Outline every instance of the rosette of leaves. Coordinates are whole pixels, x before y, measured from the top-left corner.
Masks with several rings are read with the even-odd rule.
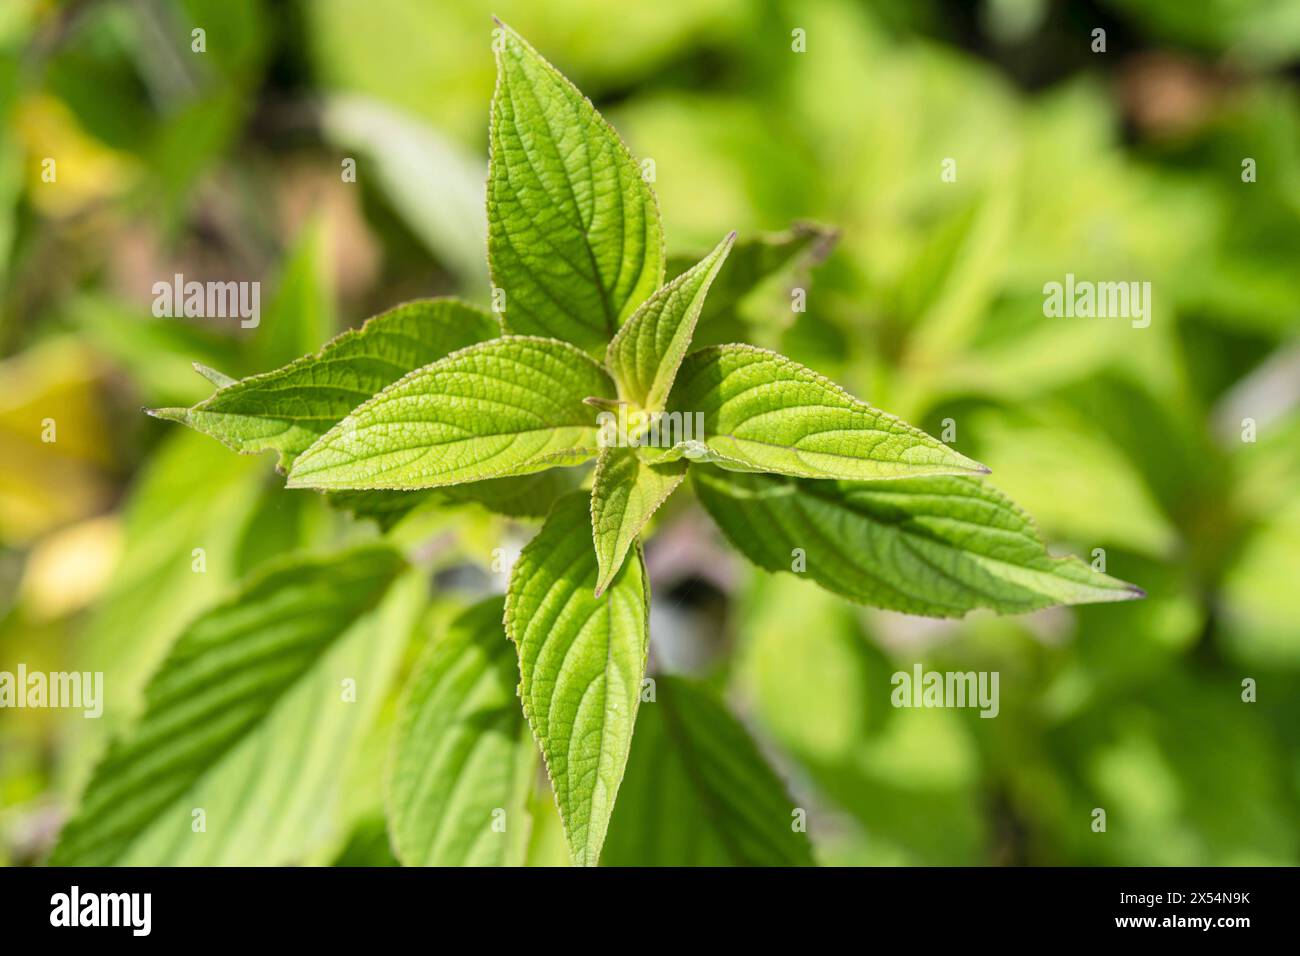
[[[434,495],[475,500],[516,515],[545,510],[545,521],[514,565],[506,597],[472,607],[422,659],[406,690],[389,774],[389,825],[398,854],[407,863],[518,863],[525,850],[516,828],[497,840],[493,814],[525,813],[536,753],[543,757],[574,863],[607,862],[686,858],[709,863],[809,863],[813,857],[779,781],[742,728],[708,689],[680,679],[662,679],[654,702],[641,707],[647,660],[650,590],[640,540],[653,514],[687,481],[732,546],[762,569],[800,573],[849,601],[915,614],[954,617],[978,608],[1013,614],[1055,605],[1131,599],[1142,592],[1073,558],[1051,558],[1027,515],[981,479],[989,470],[785,356],[744,343],[691,347],[712,286],[736,296],[738,282],[783,257],[768,239],[737,243],[734,233],[668,282],[662,225],[653,191],[625,145],[588,99],[511,29],[501,24],[493,34],[499,72],[490,116],[489,257],[495,313],[445,298],[395,307],[282,368],[236,382],[210,372],[218,391],[192,408],[155,410],[247,453],[274,450],[289,487],[323,490],[351,509],[387,522]],[[589,488],[542,478],[595,462]],[[120,747],[107,769],[145,763],[139,742]],[[212,640],[258,640],[255,628],[225,628]],[[97,779],[89,792],[94,806],[121,786]],[[688,420],[704,426],[686,437],[661,426]],[[87,846],[104,846],[86,825],[70,831]],[[176,680],[188,657],[167,663],[160,680]],[[201,628],[186,653],[213,653]],[[168,714],[146,714],[142,726],[154,735]],[[187,752],[195,771],[213,755]]]

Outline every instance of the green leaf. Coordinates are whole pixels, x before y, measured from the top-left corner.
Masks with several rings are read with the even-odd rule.
[[[656,699],[641,708],[636,737],[617,809],[612,820],[602,862],[610,866],[806,866],[814,863],[807,835],[793,829],[795,807],[779,778],[765,762],[750,736],[709,689],[697,683],[676,677],[657,676]]]
[[[537,750],[515,696],[518,670],[514,651],[502,628],[504,600],[500,595],[477,604],[455,619],[446,634],[429,644],[410,679],[400,709],[389,778],[389,814],[396,852],[406,865],[437,866],[522,865],[528,834],[526,806],[536,767]]]
[[[642,460],[633,448],[607,447],[601,450],[595,470],[591,495],[591,518],[593,537],[599,568],[595,596],[600,597],[621,567],[628,552],[651,517],[685,478],[687,462],[681,460],[655,465]]]
[[[753,342],[766,330],[754,327],[747,309],[753,300],[768,293],[781,299],[785,313],[789,317],[789,285],[807,283],[809,270],[827,257],[838,238],[837,231],[814,223],[799,222],[782,232],[743,236],[736,241],[712,285],[699,317],[699,325],[693,338],[697,346],[720,344],[740,340]],[[678,277],[696,265],[696,257],[669,255],[666,273],[670,277]]]
[[[79,658],[87,671],[101,672],[109,689],[101,719],[76,722],[61,758],[61,768],[75,789],[83,785],[110,739],[139,715],[145,685],[181,632],[197,613],[219,600],[248,568],[241,567],[240,556],[255,524],[253,516],[278,489],[268,488],[256,461],[237,456],[199,434],[181,429],[167,429],[151,456],[138,473],[122,510],[123,545],[112,575],[78,635]],[[195,573],[196,549],[201,549],[203,573]]]
[[[329,489],[419,489],[531,473],[553,467],[578,464],[595,456],[599,447],[595,413],[583,400],[589,397],[610,397],[613,387],[603,369],[589,356],[567,343],[545,338],[506,336],[461,350],[404,377],[352,412],[293,462],[287,486]]]
[[[505,324],[511,332],[559,337],[599,355],[616,329],[662,284],[664,261],[662,230],[655,198],[624,144],[587,98],[511,29],[501,24],[497,44],[497,88],[492,102],[487,206],[489,263],[494,285],[506,292]]]
[[[505,630],[518,649],[521,676],[520,695],[525,713],[545,759],[573,861],[580,865],[596,865],[628,757],[646,663],[648,640],[649,586],[639,548],[600,599],[593,596],[599,569],[588,535],[590,517],[586,495],[576,493],[558,501],[539,533],[523,550],[513,570],[506,602]]]
[[[975,479],[943,476],[868,483],[794,480],[700,467],[695,470],[695,485],[701,501],[734,546],[757,565],[771,571],[790,571],[800,549],[808,576],[827,589],[861,603],[913,614],[956,618],[975,608],[989,608],[1001,613],[1021,613],[1053,605],[1128,600],[1144,596],[1140,589],[1094,570],[1076,558],[1050,558],[1029,517],[996,490]]]
[[[693,333],[711,284],[726,258],[735,238],[733,231],[693,268],[660,289],[646,301],[619,331],[608,345],[606,364],[618,387],[620,399],[642,409],[655,412],[663,409],[678,369],[690,345]]]
[[[873,479],[936,474],[988,473],[988,469],[906,423],[855,398],[823,376],[777,353],[745,345],[722,345],[695,351],[684,362],[669,404],[674,410],[703,416],[705,458],[733,470],[770,472],[808,478]]]
[[[372,546],[323,557],[291,557],[255,575],[230,598],[196,619],[180,637],[146,688],[144,713],[130,732],[113,744],[93,775],[77,812],[65,827],[50,862],[54,865],[158,864],[181,861],[288,863],[303,847],[284,843],[284,828],[298,828],[317,811],[339,777],[337,744],[351,735],[360,707],[341,698],[341,680],[355,679],[358,700],[382,700],[383,686],[366,680],[363,672],[377,656],[377,643],[401,629],[371,614],[405,565],[390,549]],[[194,809],[205,810],[207,832],[192,830]]]
[[[188,409],[167,408],[149,411],[156,417],[179,422],[214,437],[238,452],[250,454],[272,449],[278,451],[278,468],[287,469],[296,457],[362,402],[411,371],[444,357],[451,352],[496,336],[500,330],[493,316],[453,299],[426,299],[403,304],[369,319],[361,328],[343,332],[314,355],[304,356],[281,368],[225,386],[209,398]]]

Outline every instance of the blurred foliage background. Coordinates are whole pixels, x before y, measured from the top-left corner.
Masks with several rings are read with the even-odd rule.
[[[958,449],[993,467],[993,482],[1031,513],[1058,553],[1105,551],[1108,572],[1147,588],[1146,601],[947,623],[855,608],[791,576],[762,576],[725,552],[708,520],[681,495],[660,519],[647,556],[655,589],[653,667],[700,675],[724,693],[807,809],[819,860],[829,864],[1297,864],[1300,851],[1300,6],[1293,0],[983,0],[671,0],[614,6],[597,0],[299,0],[5,1],[0,22],[0,668],[105,670],[108,705],[99,722],[56,710],[0,710],[0,863],[40,860],[104,741],[138,709],[140,688],[182,625],[264,560],[284,551],[381,533],[333,514],[313,492],[285,492],[268,456],[242,459],[208,438],[139,414],[140,406],[188,405],[211,392],[192,361],[238,376],[275,367],[383,308],[418,295],[453,293],[486,303],[484,187],[493,13],[510,22],[597,103],[640,157],[651,158],[671,253],[701,253],[726,231],[779,232],[804,219],[837,228],[839,242],[824,261],[805,255],[699,331],[775,347],[937,435],[951,418]],[[400,663],[458,607],[505,582],[491,567],[492,548],[525,540],[530,528],[469,508],[442,508],[394,530],[430,571],[429,604]],[[340,763],[310,854],[286,862],[389,863],[376,780],[393,714],[389,699]],[[929,668],[1000,671],[1001,713],[893,710],[889,674],[919,661]],[[153,318],[151,286],[172,277],[264,282],[262,323]],[[1043,317],[1041,287],[1066,276],[1153,283],[1152,324]],[[538,797],[531,859],[553,863],[564,857],[549,799]],[[791,285],[808,286],[807,312],[790,311]],[[1107,833],[1092,832],[1095,807],[1107,809]],[[206,30],[206,52],[191,51],[193,27]],[[1243,679],[1257,682],[1258,702],[1242,702]],[[357,159],[357,183],[340,177],[344,159]],[[208,568],[192,572],[191,550],[202,545]],[[806,31],[806,53],[792,53],[792,30]],[[1106,53],[1092,52],[1093,29],[1106,30]],[[1242,182],[1243,159],[1256,161],[1257,182]],[[1257,441],[1242,441],[1242,419],[1257,422]],[[944,159],[956,159],[956,182],[940,179]]]

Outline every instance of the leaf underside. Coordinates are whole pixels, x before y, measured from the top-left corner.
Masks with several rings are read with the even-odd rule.
[[[496,514],[511,518],[537,520],[544,518],[555,501],[579,486],[582,469],[561,467],[519,476],[481,480],[440,488],[413,490],[349,490],[328,492],[325,497],[330,506],[347,512],[356,518],[373,520],[382,531],[388,531],[414,511],[427,505],[457,505],[469,503],[477,504]]]
[[[794,829],[794,803],[745,730],[705,686],[682,678],[658,676],[655,700],[641,707],[633,749],[603,855],[605,866],[804,866],[814,864],[807,835]]]
[[[980,607],[1003,613],[1022,613],[1053,605],[1129,600],[1143,595],[1140,589],[1094,570],[1076,558],[1052,558],[1047,552],[1030,519],[1002,494],[973,478],[946,476],[876,482],[801,481],[775,476],[737,473],[702,467],[693,470],[696,493],[730,542],[754,563],[770,571],[791,571],[798,548],[807,564],[805,574],[829,590],[860,603],[917,615],[957,617]]]

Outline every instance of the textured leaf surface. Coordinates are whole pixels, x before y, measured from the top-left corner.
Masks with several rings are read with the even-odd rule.
[[[871,479],[933,474],[987,473],[987,469],[923,432],[855,398],[823,376],[779,354],[747,345],[725,345],[701,349],[689,355],[683,364],[669,404],[677,411],[702,414],[709,459],[724,467],[814,478]]]
[[[510,332],[560,337],[601,355],[611,335],[662,282],[664,263],[662,231],[654,196],[620,138],[580,92],[511,29],[502,25],[497,55],[497,85],[490,118],[490,164],[488,185],[489,261],[494,285],[506,291],[505,323]]]
[[[370,661],[383,656],[375,645],[384,635],[401,634],[391,620],[375,624],[374,610],[404,565],[399,555],[386,548],[370,547],[325,557],[288,559],[255,576],[232,597],[198,618],[185,630],[146,688],[144,713],[130,732],[114,743],[95,772],[76,813],[64,829],[50,863],[57,865],[161,864],[198,859],[208,862],[262,862],[290,849],[281,830],[318,815],[339,776],[337,743],[353,731],[359,705],[341,700],[341,680],[355,679],[359,700],[378,700],[383,692],[362,676]],[[207,832],[191,831],[193,809],[205,810]]]
[[[647,658],[649,590],[640,551],[626,563],[602,598],[593,597],[598,565],[591,545],[588,497],[578,492],[559,501],[536,537],[524,549],[514,567],[506,600],[505,630],[517,647],[521,675],[520,694],[526,716],[544,756],[572,858],[579,865],[597,864],[628,756]]]
[[[1053,605],[1127,600],[1143,596],[1140,589],[1095,571],[1075,557],[1051,558],[1028,517],[998,491],[972,478],[942,476],[867,483],[795,480],[773,476],[724,472],[714,468],[695,468],[695,483],[700,499],[734,546],[760,567],[773,571],[791,571],[795,548],[803,550],[807,575],[826,588],[860,603],[915,614],[956,618],[977,607],[1018,614]]]
[[[606,364],[618,386],[619,398],[647,411],[659,411],[663,409],[677,371],[690,345],[693,333],[711,284],[725,260],[735,238],[734,231],[695,266],[654,293],[623,326],[608,346]]]
[[[793,829],[795,807],[779,778],[766,763],[751,738],[711,691],[692,681],[662,675],[656,678],[656,700],[643,705],[625,781],[606,844],[603,863],[613,866],[802,866],[814,863],[807,835]]]
[[[278,489],[268,488],[257,461],[237,455],[197,433],[182,429],[169,429],[137,477],[123,509],[124,542],[113,575],[79,634],[79,654],[85,670],[104,673],[106,693],[102,718],[76,722],[61,767],[76,788],[83,787],[109,740],[138,717],[145,685],[183,629],[198,613],[218,601],[246,571],[244,542],[253,534],[265,541],[267,534],[254,531],[256,513]],[[205,573],[193,573],[193,548],[203,547]]]
[[[598,453],[596,416],[585,397],[610,397],[613,386],[603,369],[586,354],[562,341],[522,336],[508,336],[466,348],[404,377],[352,412],[297,459],[290,472],[288,486],[333,489],[417,489],[524,474],[583,462]]]
[[[304,356],[279,369],[232,383],[190,409],[158,409],[150,414],[179,422],[214,437],[242,454],[277,450],[280,468],[288,468],[293,459],[359,405],[402,376],[462,348],[497,336],[500,328],[491,314],[449,298],[412,301],[371,318],[360,328],[342,333],[314,355]]]
[[[593,537],[599,568],[595,595],[600,596],[620,569],[629,550],[650,518],[685,478],[687,464],[682,460],[658,465],[644,462],[632,448],[608,447],[602,450],[596,466],[591,496],[591,513]]]
[[[514,648],[502,630],[503,597],[494,597],[479,603],[457,618],[446,632],[426,648],[403,696],[389,779],[389,813],[393,839],[399,858],[407,865],[438,866],[522,865],[528,834],[526,806],[536,766],[537,750],[516,698],[518,674]]]

